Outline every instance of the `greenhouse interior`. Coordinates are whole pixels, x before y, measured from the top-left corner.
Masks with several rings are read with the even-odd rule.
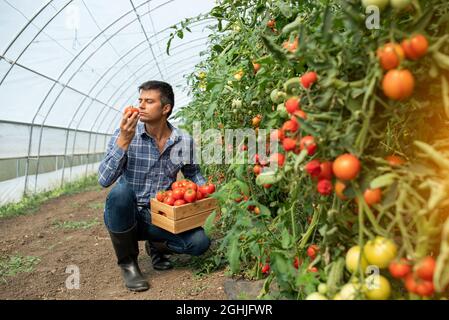
[[[203,300],[277,300],[449,300],[449,3],[445,0],[266,0],[0,0],[0,138],[0,300]],[[271,305],[262,305],[261,315],[272,314]],[[230,314],[239,314],[239,310],[227,309]],[[243,316],[257,312],[249,308]]]

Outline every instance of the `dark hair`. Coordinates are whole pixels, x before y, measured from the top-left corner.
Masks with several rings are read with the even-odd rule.
[[[165,82],[155,80],[151,80],[146,82],[145,82],[139,86],[139,92],[142,90],[157,90],[161,93],[160,94],[161,105],[164,106],[169,103],[171,106],[170,112],[167,114],[167,118],[169,118],[171,114],[174,107],[174,95],[173,90],[171,85]]]

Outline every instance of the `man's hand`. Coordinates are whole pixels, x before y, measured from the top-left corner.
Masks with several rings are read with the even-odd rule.
[[[139,113],[135,112],[127,111],[123,116],[120,125],[120,132],[119,136],[117,140],[117,145],[126,152],[129,146],[129,145],[134,137],[136,129],[137,124],[139,119]]]

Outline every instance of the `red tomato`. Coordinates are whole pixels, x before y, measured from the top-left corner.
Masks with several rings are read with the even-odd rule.
[[[199,191],[197,191],[197,200],[201,200],[204,199],[204,195]]]
[[[216,189],[214,184],[212,183],[207,183],[206,186],[208,195],[209,194],[211,194],[215,192],[215,188]]]
[[[208,189],[206,185],[202,185],[204,186],[200,186],[198,189],[198,191],[202,193],[204,197],[205,195],[205,198],[208,194]]]
[[[185,187],[187,188],[185,189],[191,189],[195,191],[197,191],[198,187],[194,182],[188,182]]]
[[[332,169],[336,177],[342,180],[352,180],[356,178],[360,171],[361,165],[359,159],[355,156],[351,154],[343,154],[338,157],[333,163]]]
[[[265,274],[269,273],[270,269],[270,265],[268,263],[264,265],[261,270],[263,274]]]
[[[315,259],[317,254],[319,251],[319,247],[317,245],[313,244],[309,246],[306,252],[308,257],[312,260],[314,260]]]
[[[289,137],[285,138],[284,139],[282,142],[283,147],[285,151],[290,151],[295,149],[296,145],[296,140],[291,138],[287,138]]]
[[[412,273],[410,273],[405,277],[404,284],[407,290],[411,293],[416,293],[417,286],[417,282],[416,282],[414,277]]]
[[[293,264],[296,269],[298,269],[301,264],[302,266],[302,258],[301,260],[297,257],[295,257],[294,262],[294,264]]]
[[[187,189],[185,193],[184,194],[184,200],[189,203],[195,202],[197,195],[196,191],[192,189]]]
[[[279,129],[276,129],[272,131],[270,135],[270,140],[273,141],[282,141],[285,137],[284,133],[283,131]]]
[[[184,187],[180,187],[175,189],[174,189],[173,193],[173,197],[175,200],[179,200],[184,198],[185,189]]]
[[[416,288],[416,293],[421,296],[428,297],[432,296],[434,293],[434,285],[432,281],[421,281],[417,283]]]
[[[317,184],[317,189],[319,193],[326,196],[331,194],[333,189],[333,186],[331,181],[326,179],[321,179]]]
[[[172,183],[171,188],[173,190],[177,189],[177,188],[181,187],[181,185],[180,181],[176,181]]]
[[[427,256],[418,262],[415,268],[416,275],[423,280],[432,281],[436,265],[436,262],[434,258],[430,256]]]
[[[163,191],[158,191],[156,195],[156,199],[161,202],[163,202],[165,198],[165,192]]]
[[[165,198],[164,201],[165,204],[172,206],[174,205],[175,199],[171,196],[169,196]]]
[[[288,120],[283,124],[282,129],[282,131],[287,132],[295,133],[299,128],[299,125],[297,121],[292,120]]]
[[[313,177],[317,177],[320,175],[321,171],[321,162],[320,164],[319,160],[312,160],[305,165],[305,170]]]
[[[381,65],[384,70],[390,70],[398,67],[404,58],[405,54],[403,48],[399,44],[393,43],[388,43],[381,47],[377,51],[377,56],[379,59]]]
[[[308,136],[303,137],[300,141],[300,148],[301,150],[306,149],[308,154],[308,155],[312,155],[316,152],[317,146],[317,145],[313,136],[308,135]]]
[[[285,103],[285,107],[288,113],[293,114],[294,112],[299,110],[300,106],[300,101],[298,97],[296,96],[288,99]]]
[[[266,189],[268,189],[272,187],[272,184],[265,184],[262,186]]]
[[[428,48],[428,41],[426,37],[420,34],[418,34],[409,39],[404,39],[402,43],[401,44],[403,51],[404,51],[407,58],[412,60],[416,60],[420,58],[425,55],[426,55]]]
[[[166,198],[169,197],[173,197],[173,191],[169,190],[165,192],[165,196]]]
[[[275,153],[270,156],[270,162],[276,162],[280,168],[281,167],[284,165],[285,161],[285,156],[283,154],[279,153]]]
[[[407,259],[403,258],[402,258],[398,261],[392,261],[389,266],[389,270],[391,275],[395,278],[404,278],[409,274],[411,273],[411,266]]]
[[[272,28],[274,28],[276,23],[277,22],[273,19],[269,20],[267,23],[267,27]]]
[[[129,111],[129,115],[128,118],[132,116],[135,113],[139,113],[139,109],[132,106],[129,106],[125,108],[124,113],[125,114],[127,114]]]
[[[321,171],[319,176],[318,177],[319,180],[323,179],[332,180],[333,176],[332,165],[333,164],[331,161],[321,162],[320,167]]]
[[[294,116],[301,118],[305,120],[307,119],[307,114],[302,110],[298,110],[294,112]]]
[[[183,199],[179,199],[174,202],[174,206],[178,206],[186,204],[186,201]]]
[[[300,81],[304,88],[308,89],[311,85],[317,81],[317,73],[312,71],[304,74],[300,79]]]
[[[388,162],[390,166],[399,166],[405,163],[405,161],[402,157],[395,155],[390,155],[385,158]]]
[[[317,273],[318,271],[319,270],[315,267],[310,267],[312,268],[308,268],[308,272],[309,271],[313,273]]]

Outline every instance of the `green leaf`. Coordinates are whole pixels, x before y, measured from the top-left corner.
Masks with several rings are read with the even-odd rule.
[[[382,175],[374,179],[370,182],[370,189],[382,188],[385,187],[389,186],[394,182],[397,177],[397,174],[393,173],[389,173]]]
[[[241,191],[242,192],[246,195],[249,195],[250,194],[249,190],[249,186],[245,183],[241,181],[237,180],[235,183],[237,184]]]
[[[231,270],[233,273],[237,273],[239,271],[240,263],[240,251],[238,245],[238,235],[234,235],[234,236],[229,247],[228,255],[228,259]]]
[[[215,219],[217,215],[217,211],[213,211],[208,217],[205,222],[203,226],[203,228],[205,232],[209,237],[213,228]]]
[[[292,15],[292,9],[287,3],[283,1],[279,1],[278,4],[278,6],[281,12],[286,18],[290,18]]]
[[[284,228],[282,232],[282,239],[281,243],[283,248],[285,249],[289,249],[290,248],[292,243],[290,234],[286,228]]]

